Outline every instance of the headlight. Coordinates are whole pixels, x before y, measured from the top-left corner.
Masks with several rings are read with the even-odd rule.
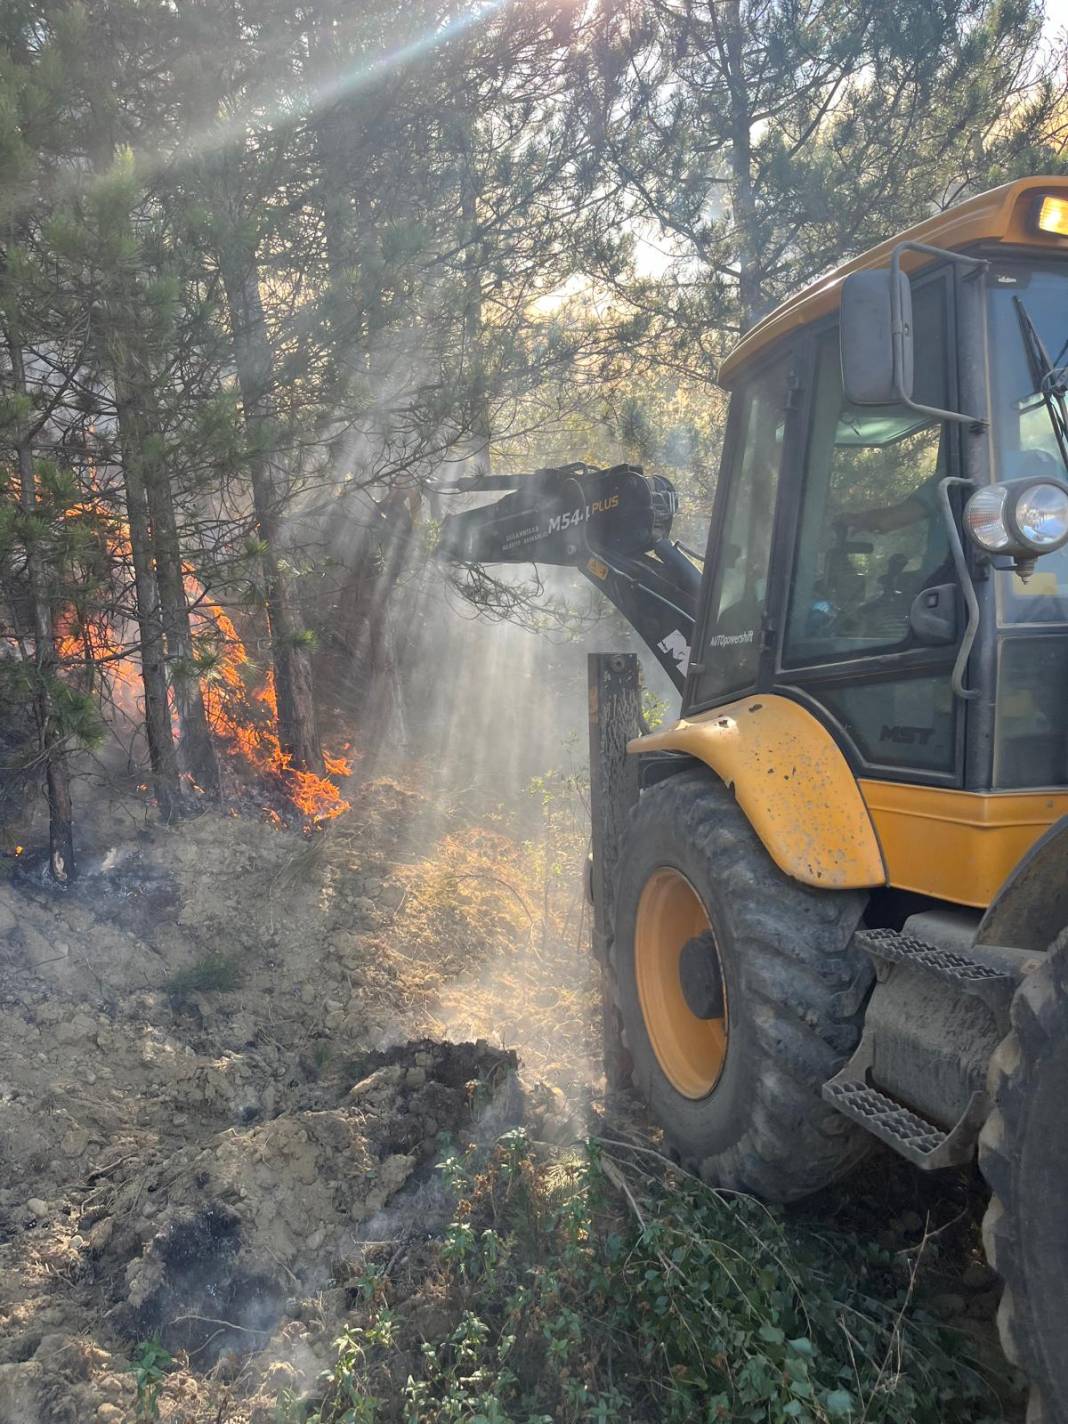
[[[979,490],[969,499],[964,514],[965,526],[975,543],[986,552],[1010,555],[1018,560],[1032,560],[1037,556],[1057,549],[1068,541],[1068,484],[1042,477],[989,485]]]
[[[999,483],[979,489],[969,500],[965,512],[965,522],[972,539],[985,551],[993,553],[1004,551],[1009,546],[1010,538],[1004,519],[1004,510],[1007,493],[1006,486]]]
[[[1036,553],[1057,548],[1068,539],[1068,491],[1058,484],[1042,483],[1030,486],[1018,496],[1012,510],[1012,519],[1022,540]]]

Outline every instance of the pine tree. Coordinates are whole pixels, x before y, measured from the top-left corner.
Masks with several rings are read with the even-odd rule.
[[[730,0],[700,9],[678,0],[655,0],[606,13],[602,60],[586,103],[606,160],[634,196],[635,212],[663,234],[677,254],[671,317],[693,349],[721,353],[723,332],[737,334],[803,282],[935,207],[947,205],[969,190],[979,173],[985,183],[1013,173],[1019,161],[1034,163],[1036,146],[1056,140],[1058,61],[1041,48],[1042,0],[953,0],[886,5],[870,0],[824,0],[801,7],[779,0]]]
[[[54,640],[51,601],[41,530],[41,515],[36,486],[32,403],[26,378],[24,356],[15,308],[17,299],[8,291],[4,295],[6,338],[11,375],[13,429],[21,519],[18,526],[24,546],[32,620],[32,700],[40,756],[44,763],[49,811],[49,868],[53,879],[64,884],[76,878],[72,802],[64,730],[56,705],[63,695],[57,679],[58,660]]]
[[[0,415],[0,439],[14,456],[17,505],[0,518],[0,560],[9,563],[15,545],[21,546],[28,610],[25,627],[19,627],[20,579],[8,580],[15,638],[30,650],[21,670],[27,673],[39,761],[43,763],[49,810],[49,866],[52,879],[65,884],[77,876],[67,739],[71,728],[64,725],[62,712],[67,690],[59,679],[59,662],[52,616],[57,569],[50,567],[50,517],[38,494],[37,458],[34,445],[51,412],[47,389],[37,400],[27,378],[24,339],[39,313],[29,311],[39,294],[32,271],[20,247],[40,217],[32,154],[23,134],[24,114],[33,97],[28,75],[15,67],[5,53],[0,60],[0,327],[8,360],[5,408]]]
[[[262,230],[277,180],[276,162],[284,164],[288,125],[258,141],[256,100],[278,71],[278,56],[261,69],[256,62],[279,41],[266,6],[243,27],[241,13],[221,15],[216,5],[191,3],[181,18],[180,38],[187,50],[179,74],[178,122],[181,166],[174,174],[177,201],[196,205],[207,213],[203,231],[210,244],[209,258],[217,268],[225,301],[225,314],[240,394],[266,615],[268,622],[280,744],[292,768],[320,773],[323,765],[317,723],[310,652],[313,639],[302,618],[285,528],[285,515],[294,493],[294,470],[286,468],[284,453],[293,436],[281,416],[279,395],[282,384],[261,288],[261,250],[270,233]],[[224,114],[238,112],[248,102],[247,120],[226,127]],[[223,72],[227,40],[236,63]],[[253,75],[249,93],[242,89],[242,72]]]

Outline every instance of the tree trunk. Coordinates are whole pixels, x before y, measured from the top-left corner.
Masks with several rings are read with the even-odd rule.
[[[333,349],[337,408],[348,413],[364,397],[357,393],[357,385],[371,374],[372,326],[383,314],[368,306],[358,275],[367,197],[361,185],[352,181],[353,155],[366,140],[366,125],[374,127],[379,118],[373,95],[344,93],[319,106],[309,126],[314,140],[327,276],[322,302]],[[341,74],[367,60],[360,50],[347,45],[343,25],[331,22],[335,12],[329,5],[305,12],[307,18],[308,74],[310,88],[334,89]],[[348,441],[332,442],[329,457],[333,468],[348,458]],[[347,418],[337,423],[344,428]]]
[[[272,356],[259,292],[255,255],[241,239],[235,222],[219,247],[218,259],[227,301],[238,380],[250,450],[250,476],[257,527],[264,548],[263,565],[278,714],[279,741],[293,768],[322,773],[322,756],[315,715],[311,664],[306,645],[302,641],[303,626],[292,582],[282,554],[281,514],[284,492],[270,453],[274,437],[271,413]]]
[[[113,386],[125,491],[140,642],[140,655],[145,703],[145,727],[151,773],[159,810],[165,822],[181,815],[182,801],[169,706],[164,632],[147,489],[146,453],[149,434],[146,405],[151,399],[148,363],[139,347],[138,333],[141,316],[132,279],[119,268],[109,275],[97,327],[101,364]],[[107,174],[117,154],[112,112],[96,93],[89,96],[90,129],[87,144],[95,173]]]
[[[179,730],[177,761],[180,771],[188,774],[200,789],[214,796],[219,792],[219,770],[215,748],[210,735],[200,683],[194,665],[194,650],[171,485],[162,459],[146,457],[144,471],[147,497],[155,548],[157,580],[171,686],[175,701]]]
[[[396,489],[381,502],[367,553],[376,572],[368,582],[361,612],[363,616],[357,646],[368,670],[369,693],[364,712],[364,755],[360,768],[365,780],[370,778],[384,743],[403,750],[409,744],[400,652],[398,645],[395,600],[400,581],[411,562],[416,496]],[[372,556],[372,545],[377,544],[377,552]]]
[[[58,664],[53,636],[52,618],[46,578],[39,547],[33,538],[27,538],[26,549],[31,593],[34,651],[34,712],[41,752],[45,762],[49,810],[50,872],[56,882],[68,883],[76,878],[77,867],[74,849],[72,807],[68,761],[62,736],[53,716],[50,689]],[[19,429],[16,447],[21,510],[28,517],[33,517],[37,506],[31,437],[27,430]],[[15,392],[22,397],[28,396],[22,350],[17,339],[9,332],[8,342]]]
[[[402,750],[408,745],[407,708],[403,676],[413,613],[411,597],[402,584],[403,576],[414,564],[413,544],[418,498],[414,491],[394,490],[377,501],[365,490],[344,506],[344,540],[335,556],[351,569],[340,590],[336,633],[338,646],[344,649],[347,670],[346,697],[358,716],[361,730],[360,779],[366,781],[374,775],[383,743]]]
[[[396,501],[388,494],[374,523],[361,542],[366,566],[349,585],[357,590],[358,606],[354,611],[358,630],[355,638],[356,660],[366,674],[365,698],[362,708],[362,745],[361,774],[369,778],[384,740],[396,747],[406,746],[405,710],[397,647],[389,600],[408,549],[408,537],[399,535],[395,519]],[[359,191],[353,192],[350,176],[353,125],[360,124],[356,101],[347,96],[324,107],[316,117],[313,128],[320,171],[324,242],[328,274],[329,319],[336,351],[344,354],[344,365],[367,376],[370,366],[368,314],[360,307],[352,278],[360,245]],[[343,58],[339,42],[329,21],[320,14],[309,26],[309,56],[314,77],[329,84],[346,64],[358,62],[351,52]]]
[[[752,179],[752,122],[744,63],[745,37],[740,0],[726,0],[722,7],[723,45],[726,63],[726,78],[730,99],[730,133],[731,196],[738,258],[740,321],[742,331],[749,329],[763,314],[764,300],[759,248],[760,237],[758,215]]]
[[[171,725],[166,670],[166,651],[144,470],[145,430],[124,359],[116,357],[113,375],[133,568],[145,706],[145,725],[150,763],[158,805],[164,820],[171,821],[181,813],[181,798],[178,767]]]
[[[338,304],[345,298],[348,275],[354,263],[354,239],[355,214],[347,161],[352,139],[347,131],[349,114],[340,97],[321,106],[312,123],[318,166],[321,174],[320,195],[330,291],[331,318],[335,323]],[[341,67],[337,44],[329,19],[321,14],[310,16],[308,29],[309,65],[313,87],[317,83],[327,86],[335,82]]]
[[[465,357],[474,376],[471,394],[471,429],[469,433],[475,474],[492,474],[490,451],[491,421],[482,360],[481,345],[483,326],[482,278],[484,256],[480,239],[478,210],[479,184],[474,152],[475,136],[472,125],[467,122],[460,162],[460,211],[464,246],[463,259]]]
[[[601,967],[604,1061],[607,1092],[622,1091],[630,1082],[631,1064],[617,1002],[611,952],[615,933],[614,914],[618,883],[618,870],[623,854],[630,815],[639,800],[639,775],[635,757],[627,755],[627,745],[642,730],[639,670],[636,654],[589,654],[588,659],[588,686],[591,842],[590,887],[593,914],[592,949]]]

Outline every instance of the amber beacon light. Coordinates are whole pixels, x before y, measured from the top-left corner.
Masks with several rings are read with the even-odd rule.
[[[1068,237],[1068,199],[1045,194],[1037,203],[1035,222],[1039,231]]]

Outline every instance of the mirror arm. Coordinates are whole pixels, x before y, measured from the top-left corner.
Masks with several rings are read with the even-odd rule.
[[[949,476],[942,479],[938,484],[939,497],[954,563],[967,608],[968,620],[952,671],[951,683],[954,693],[963,700],[973,700],[981,694],[979,689],[966,687],[963,679],[978,630],[980,619],[979,603],[949,496],[950,486],[957,485],[976,489],[976,482],[966,478]]]
[[[901,270],[901,254],[907,249],[946,259],[968,270],[969,275],[976,275],[988,266],[987,261],[918,242],[903,241],[894,248],[891,258],[891,283],[890,287],[893,354],[893,376],[896,396],[901,403],[913,410],[934,419],[946,420],[969,425],[975,429],[984,429],[988,424],[987,418],[926,406],[915,402],[903,388],[904,354],[904,326],[901,308],[899,285]]]

